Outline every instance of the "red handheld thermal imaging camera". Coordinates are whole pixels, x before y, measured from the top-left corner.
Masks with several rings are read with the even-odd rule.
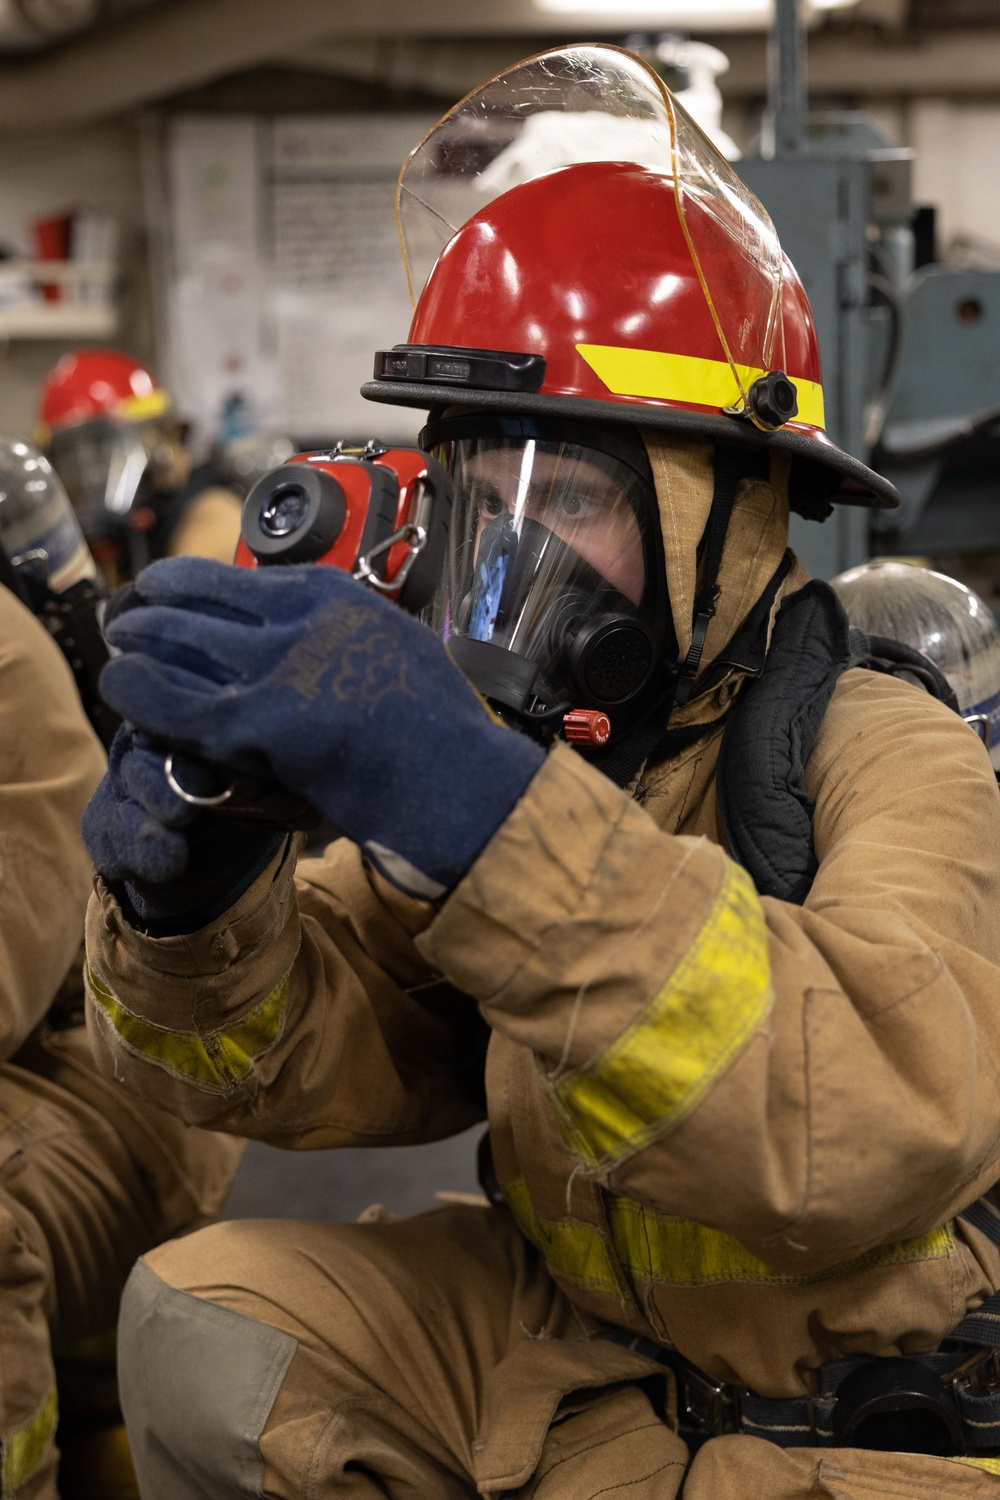
[[[297,455],[256,482],[245,499],[235,564],[248,568],[309,562],[338,568],[417,615],[432,599],[444,560],[452,500],[451,480],[436,459],[416,448],[388,448],[372,440],[363,449],[339,444],[332,450]],[[319,819],[306,802],[277,784],[234,775],[215,796],[195,797],[177,781],[171,754],[165,758],[166,777],[175,794],[191,805],[243,823],[283,829],[316,827]],[[603,746],[611,734],[606,714],[582,708],[563,714],[563,732],[567,742]]]
[[[415,448],[387,448],[374,441],[359,449],[338,444],[333,450],[298,455],[257,482],[245,499],[236,564],[247,567],[309,562],[335,567],[347,572],[413,613],[419,613],[432,598],[443,559],[452,499],[449,477],[433,457]]]
[[[309,562],[339,568],[416,615],[431,601],[443,563],[452,501],[451,480],[433,457],[417,449],[391,449],[373,441],[361,448],[338,444],[333,450],[301,454],[258,480],[245,499],[235,563],[247,568]],[[168,783],[182,800],[224,818],[271,829],[314,828],[320,820],[307,803],[275,782],[231,774],[219,793],[205,797],[193,796],[176,778],[172,753],[164,761]]]

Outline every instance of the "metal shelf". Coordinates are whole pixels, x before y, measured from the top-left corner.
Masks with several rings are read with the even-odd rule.
[[[26,287],[61,286],[63,294],[59,301],[29,298],[0,303],[0,340],[65,339],[104,339],[113,336],[118,326],[118,311],[112,296],[118,269],[114,264],[64,261],[14,261],[0,261],[0,287],[12,278],[22,279]]]

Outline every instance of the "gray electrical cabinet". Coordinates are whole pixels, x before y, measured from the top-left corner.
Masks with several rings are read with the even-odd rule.
[[[893,229],[909,224],[911,153],[888,148],[843,155],[810,154],[813,143],[806,142],[802,154],[765,159],[747,158],[735,163],[736,170],[769,211],[783,246],[802,279],[814,312],[822,362],[827,431],[837,444],[867,463],[866,412],[879,384],[878,364],[883,344],[877,319],[873,322],[870,291],[871,259],[881,248],[883,259],[891,258]],[[828,521],[820,524],[792,516],[792,545],[814,576],[829,578],[869,556],[868,511],[840,505]],[[901,280],[909,267],[898,267]]]

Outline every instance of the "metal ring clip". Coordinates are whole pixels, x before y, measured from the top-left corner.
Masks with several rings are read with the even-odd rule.
[[[210,797],[197,796],[184,788],[177,779],[174,773],[174,756],[172,752],[165,757],[164,764],[164,771],[170,789],[182,800],[189,805],[202,808],[212,808],[220,806],[229,801],[233,794],[232,784],[222,792]]]
[[[402,588],[417,558],[426,544],[428,533],[426,527],[415,522],[408,522],[384,541],[375,546],[366,554],[358,559],[353,575],[358,580],[385,594],[395,593]],[[408,544],[409,550],[395,577],[388,582],[378,577],[371,566],[372,560],[385,553],[401,542]]]

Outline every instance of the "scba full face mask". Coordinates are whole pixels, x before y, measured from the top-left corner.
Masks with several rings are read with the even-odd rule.
[[[50,459],[64,484],[87,535],[101,535],[116,523],[123,524],[141,501],[140,496],[149,484],[150,452],[138,425],[106,415],[56,430],[50,440]]]
[[[666,691],[674,655],[655,491],[646,453],[639,435],[538,420],[468,416],[440,422],[425,431],[422,439],[450,474],[455,496],[446,563],[429,619],[464,672],[501,713],[545,740],[557,733],[567,712],[593,708],[607,715],[615,734],[635,722]]]

